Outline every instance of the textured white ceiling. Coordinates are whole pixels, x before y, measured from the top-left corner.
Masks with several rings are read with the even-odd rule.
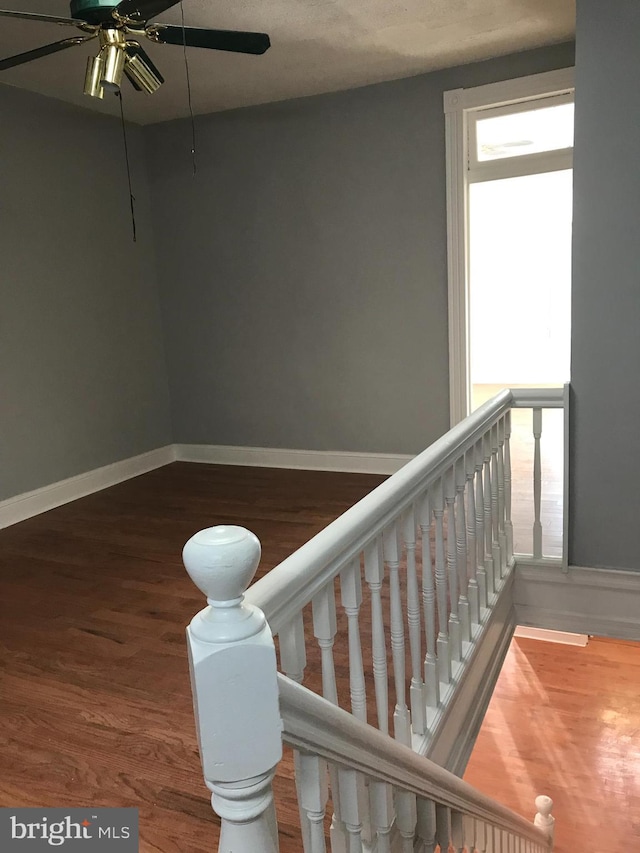
[[[273,47],[263,56],[248,56],[198,49],[188,49],[194,111],[198,114],[360,86],[571,39],[575,28],[575,0],[268,0],[184,0],[185,25],[268,32]],[[103,102],[82,95],[87,55],[94,49],[83,45],[0,73],[0,82],[38,92],[89,108],[116,114],[118,107],[114,96]],[[168,81],[153,95],[137,93],[125,84],[125,111],[128,118],[142,125],[188,115],[183,49],[179,47],[148,43],[145,47]],[[21,52],[77,33],[74,29],[0,17],[0,58]],[[68,17],[70,8],[65,0],[0,0],[0,7]],[[179,5],[158,18],[165,23],[180,23]]]

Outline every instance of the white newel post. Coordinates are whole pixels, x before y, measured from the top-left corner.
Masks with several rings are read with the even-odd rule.
[[[182,558],[190,577],[207,598],[208,606],[196,615],[186,630],[196,725],[205,783],[212,792],[212,806],[221,819],[219,853],[278,853],[278,842],[271,783],[282,754],[281,723],[278,700],[276,655],[272,635],[263,613],[256,607],[243,604],[244,593],[257,569],[261,552],[259,540],[250,532],[238,526],[217,526],[198,532],[185,544]]]
[[[537,812],[534,818],[534,825],[543,831],[547,836],[551,847],[553,843],[554,837],[555,818],[551,814],[553,806],[553,801],[547,796],[541,795],[535,798],[535,805]]]

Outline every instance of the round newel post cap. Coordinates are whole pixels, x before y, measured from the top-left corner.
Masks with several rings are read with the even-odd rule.
[[[553,806],[553,801],[548,796],[544,795],[539,795],[535,800],[535,806],[539,814],[547,818],[551,813]]]
[[[543,831],[551,844],[553,843],[555,819],[551,814],[553,806],[553,801],[548,796],[540,795],[535,800],[535,805],[537,812],[534,818],[534,825]]]
[[[243,527],[230,525],[221,525],[201,530],[189,539],[183,548],[183,561],[188,573],[196,586],[204,593],[211,604],[215,602],[230,604],[239,603],[255,574],[259,564],[261,553],[260,542],[254,534]]]

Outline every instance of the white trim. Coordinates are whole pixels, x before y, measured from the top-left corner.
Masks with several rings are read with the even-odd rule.
[[[573,168],[573,148],[570,149],[558,149],[551,152],[541,152],[528,155],[491,161],[483,161],[475,167],[468,170],[467,175],[468,184],[474,184],[510,178],[521,177],[559,171],[565,171]]]
[[[588,643],[589,638],[587,634],[580,634],[554,630],[521,626],[515,628],[514,636],[519,638],[532,639],[540,641],[574,646],[585,647]]]
[[[321,451],[239,446],[181,444],[174,445],[177,461],[182,461],[215,464],[327,471],[378,474],[393,474],[413,458],[409,455],[334,451]]]
[[[140,455],[116,462],[10,498],[0,502],[0,529],[9,526],[69,502],[101,490],[168,464],[175,459],[173,445],[168,445]]]
[[[514,593],[516,620],[520,625],[623,639],[640,640],[640,571],[628,571],[570,566],[565,573],[561,561],[535,563],[520,556],[516,562]]]
[[[575,89],[575,68],[571,67],[489,84],[472,88],[455,90],[456,94],[460,93],[458,101],[454,103],[448,96],[453,93],[445,92],[445,111],[461,109],[467,110],[493,107],[530,99],[536,99],[542,96],[551,96],[570,92]]]
[[[468,284],[467,265],[468,252],[467,225],[467,182],[465,176],[467,153],[466,113],[459,107],[464,89],[445,93],[445,103],[448,107],[445,117],[446,151],[447,243],[448,277],[449,373],[450,397],[450,427],[454,426],[465,418],[471,410],[470,385],[467,379],[470,373],[469,357],[468,298],[467,288]]]
[[[468,166],[468,111],[500,106],[525,100],[530,100],[572,92],[575,87],[575,68],[566,68],[558,70],[472,88],[451,90],[444,93],[446,144],[446,186],[447,208],[449,364],[450,426],[454,426],[470,412],[470,396],[468,284],[467,265],[468,261],[467,214],[468,178],[466,173]],[[558,169],[557,164],[568,160],[564,153],[553,152],[544,161]],[[536,171],[546,171],[541,160]],[[525,169],[525,165],[521,164],[513,168]]]
[[[569,472],[570,448],[570,383],[566,382],[563,388],[563,528],[562,551],[562,564],[563,572],[567,573],[569,562]]]

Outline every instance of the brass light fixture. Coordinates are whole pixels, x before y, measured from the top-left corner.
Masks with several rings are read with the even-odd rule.
[[[84,89],[85,94],[96,98],[103,99],[104,95],[104,90],[102,84],[102,77],[104,70],[104,63],[101,53],[97,56],[88,58]]]
[[[84,93],[92,97],[103,99],[105,89],[114,91],[120,88],[124,72],[135,88],[151,93],[155,92],[164,81],[163,77],[137,42],[127,40],[125,33],[122,29],[112,28],[103,28],[99,34],[101,46],[99,54],[88,59],[85,81]]]
[[[163,77],[151,60],[149,56],[142,50],[137,42],[128,42],[125,50],[126,58],[124,72],[134,87],[147,93],[151,94],[158,90],[164,81]]]

